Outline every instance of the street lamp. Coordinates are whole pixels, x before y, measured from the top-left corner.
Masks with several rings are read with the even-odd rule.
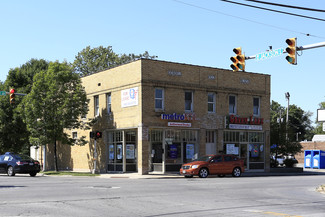
[[[289,106],[290,94],[291,93],[287,92],[286,91],[285,96],[288,102],[287,110],[286,121],[286,140],[288,140],[288,129],[289,115]]]

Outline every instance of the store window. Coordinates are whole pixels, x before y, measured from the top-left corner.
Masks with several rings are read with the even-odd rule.
[[[189,112],[193,112],[193,92],[191,91],[185,91],[185,111]]]
[[[260,116],[260,98],[258,97],[253,97],[253,115],[256,116]]]
[[[158,110],[163,110],[164,108],[164,89],[160,88],[155,88],[155,109]]]
[[[216,100],[215,93],[208,93],[208,112],[213,113],[216,111]]]
[[[98,96],[94,96],[94,116],[97,117],[99,116],[99,96],[97,95]]]
[[[232,95],[230,95],[229,98],[229,114],[235,114],[237,113],[237,109],[236,100],[237,102],[236,96]]]
[[[107,93],[106,95],[107,107],[107,113],[110,114],[112,112],[111,107],[111,93]]]

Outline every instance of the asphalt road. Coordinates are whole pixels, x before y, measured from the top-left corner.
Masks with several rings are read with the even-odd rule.
[[[277,216],[300,216],[325,217],[325,194],[320,193],[315,190],[318,186],[325,183],[325,176],[321,175],[295,176],[246,177],[235,178],[231,177],[220,178],[216,177],[204,179],[196,178],[180,178],[144,179],[114,178],[41,176],[31,177],[24,175],[17,175],[11,178],[0,174],[0,216],[113,216],[218,216],[268,217]]]

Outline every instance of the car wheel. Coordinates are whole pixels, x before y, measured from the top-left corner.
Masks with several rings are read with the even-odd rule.
[[[240,177],[241,175],[241,169],[237,167],[235,168],[234,169],[232,173],[233,176],[236,177]]]
[[[209,173],[207,168],[202,168],[201,170],[200,168],[199,175],[200,178],[204,178],[208,177],[208,175]]]
[[[37,173],[35,172],[31,172],[30,175],[31,177],[35,177]]]
[[[15,176],[15,174],[14,170],[12,166],[9,166],[7,170],[8,177],[9,176]]]

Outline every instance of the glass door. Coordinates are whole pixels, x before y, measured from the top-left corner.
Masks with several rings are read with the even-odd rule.
[[[247,150],[248,150],[247,146],[248,148],[248,144],[240,144],[240,151],[239,155],[240,159],[244,160],[244,164],[245,170],[250,169],[246,166],[248,165],[248,159],[249,161],[248,157],[247,152],[248,154]]]
[[[161,142],[153,142],[152,145],[151,157],[152,159],[152,171],[155,172],[163,172],[163,157],[164,151]]]

